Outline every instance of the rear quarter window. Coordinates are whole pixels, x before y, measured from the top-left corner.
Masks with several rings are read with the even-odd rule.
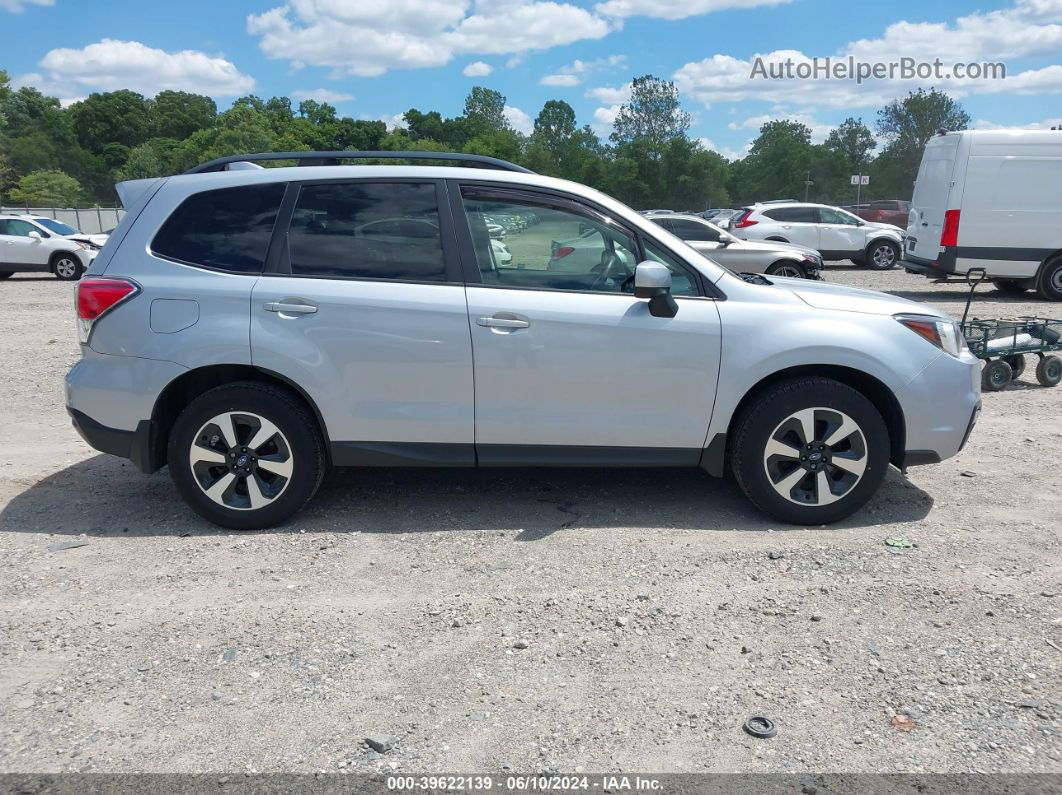
[[[156,255],[191,265],[238,273],[262,273],[271,235],[285,187],[282,182],[268,185],[245,186],[201,192],[188,197],[170,216],[155,236],[151,248]]]

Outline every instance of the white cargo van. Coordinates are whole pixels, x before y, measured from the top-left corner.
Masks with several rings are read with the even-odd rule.
[[[908,271],[921,273],[932,278],[947,278],[952,274],[962,275],[973,268],[984,268],[998,289],[1015,292],[1036,288],[1044,298],[1062,301],[1062,130],[993,130],[939,133],[927,143],[915,185],[902,264]]]

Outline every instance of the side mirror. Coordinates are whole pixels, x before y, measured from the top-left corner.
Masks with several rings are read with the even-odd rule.
[[[671,296],[672,278],[670,270],[663,264],[651,261],[643,261],[636,266],[634,280],[634,293],[636,297],[649,299],[648,307],[651,315],[655,317],[673,317],[677,314],[678,308],[677,301]]]
[[[36,230],[33,230],[28,233],[28,236],[36,241],[42,241],[42,236],[40,232]]]

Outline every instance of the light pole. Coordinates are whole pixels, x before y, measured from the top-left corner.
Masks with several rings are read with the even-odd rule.
[[[810,171],[809,171],[806,178],[805,183],[805,200],[804,198],[805,204],[808,200],[810,187],[814,185],[814,182],[810,178]]]

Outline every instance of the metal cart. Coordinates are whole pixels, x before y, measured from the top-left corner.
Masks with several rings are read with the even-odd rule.
[[[966,275],[970,290],[961,324],[962,332],[972,353],[985,362],[982,372],[982,386],[985,391],[999,391],[1025,371],[1027,353],[1037,355],[1036,378],[1044,387],[1053,387],[1062,382],[1062,358],[1049,352],[1062,350],[1062,320],[1037,317],[1021,317],[1009,320],[995,319],[967,319],[974,290],[987,277],[984,269],[973,269]]]

